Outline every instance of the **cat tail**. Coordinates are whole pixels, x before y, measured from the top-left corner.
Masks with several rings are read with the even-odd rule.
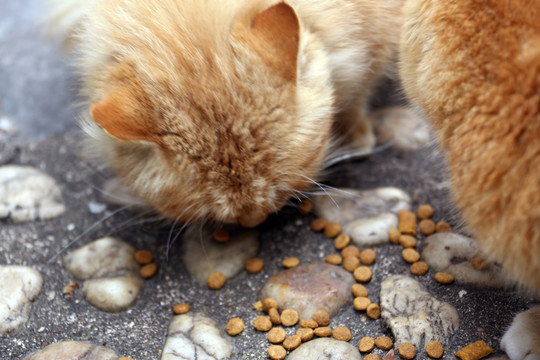
[[[43,25],[46,30],[47,37],[61,39],[63,40],[64,47],[68,50],[72,48],[74,38],[81,25],[81,21],[84,16],[86,9],[90,6],[91,0],[47,0],[45,3],[45,8],[46,14]]]

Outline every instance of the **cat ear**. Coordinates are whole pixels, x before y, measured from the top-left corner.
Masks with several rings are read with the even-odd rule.
[[[91,113],[94,120],[98,124],[112,136],[118,139],[127,141],[140,140],[153,141],[156,139],[156,135],[153,131],[149,118],[143,114],[136,102],[130,98],[130,96],[121,91],[113,91],[100,101],[91,105]]]
[[[300,26],[298,18],[293,8],[285,2],[281,2],[257,14],[252,20],[250,30],[253,35],[259,42],[263,44],[260,54],[264,60],[283,74],[288,80],[296,80],[298,51],[299,45],[299,34]]]

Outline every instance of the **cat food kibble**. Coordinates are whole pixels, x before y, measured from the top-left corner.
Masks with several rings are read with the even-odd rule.
[[[484,358],[490,354],[494,351],[485,341],[481,340],[468,345],[463,348],[456,353],[456,356],[464,360],[478,360]]]
[[[151,252],[147,250],[140,250],[135,253],[135,260],[141,265],[145,265],[151,263],[153,260],[153,256]]]
[[[186,303],[178,303],[180,304],[176,304],[173,308],[173,312],[178,315],[187,313],[190,309],[190,305]]]
[[[435,275],[435,280],[440,283],[443,284],[450,284],[454,282],[454,276],[451,274],[443,272],[437,272]]]
[[[227,324],[226,329],[227,333],[231,336],[235,336],[241,333],[244,329],[244,323],[242,319],[237,317],[229,320]]]
[[[269,317],[267,316],[259,316],[254,319],[253,324],[254,328],[259,331],[264,332],[269,331],[272,327],[272,323]]]
[[[299,318],[298,312],[296,310],[292,309],[286,309],[284,310],[283,310],[280,317],[281,323],[283,325],[288,327],[289,326],[293,326],[298,322]]]
[[[304,215],[310,214],[313,208],[313,203],[311,200],[307,199],[303,199],[299,205],[298,208],[300,213]]]
[[[144,265],[140,270],[140,274],[143,278],[148,279],[154,276],[157,272],[157,266],[153,263],[149,263],[151,264]]]
[[[412,248],[416,247],[417,243],[417,241],[415,237],[408,235],[401,235],[399,239],[399,244],[405,248]]]
[[[366,287],[364,285],[360,284],[353,284],[352,287],[352,292],[354,297],[367,297],[368,295],[368,291]]]
[[[268,316],[269,316],[272,323],[272,324],[277,325],[281,324],[281,318],[279,313],[277,309],[275,308],[270,308],[268,311]]]
[[[341,254],[343,258],[348,257],[346,256],[359,257],[360,253],[360,251],[357,246],[351,245],[349,245],[342,249]]]
[[[286,338],[283,343],[283,347],[288,350],[291,351],[297,348],[302,342],[301,336],[299,335],[293,335]]]
[[[420,253],[414,249],[412,248],[406,248],[402,250],[402,256],[405,261],[412,264],[413,263],[417,262],[420,258]]]
[[[444,352],[443,346],[440,342],[432,340],[425,347],[426,354],[431,358],[437,359],[441,358]]]
[[[370,304],[371,304],[371,300],[369,298],[365,297],[356,297],[353,301],[353,306],[355,309],[356,310],[361,311],[365,311]]]
[[[316,218],[318,219],[314,219],[311,224],[311,229],[314,231],[319,232],[324,230],[327,224],[327,223],[326,219],[322,218]]]
[[[388,232],[389,240],[394,244],[399,244],[399,238],[401,234],[397,228],[390,228]]]
[[[313,329],[309,328],[302,328],[304,327],[297,329],[296,333],[301,339],[303,343],[312,339],[314,334]]]
[[[417,235],[417,230],[416,216],[413,212],[405,210],[400,210],[398,213],[399,220],[399,224],[398,228],[400,233],[415,236]]]
[[[356,280],[357,281],[363,283],[368,282],[371,280],[372,276],[372,272],[370,268],[366,266],[360,266],[354,270],[353,275]]]
[[[324,310],[317,310],[314,314],[312,318],[317,322],[318,326],[327,326],[330,322],[330,316],[328,312]]]
[[[282,266],[288,269],[291,268],[297,267],[300,263],[300,260],[296,257],[287,257],[289,258],[285,258],[282,262]]]
[[[264,310],[263,306],[262,301],[255,301],[257,302],[253,303],[253,307],[255,311],[260,312],[264,311]]]
[[[325,262],[330,263],[328,264],[338,265],[342,264],[343,260],[340,254],[331,254],[327,256],[324,258]]]
[[[386,351],[387,350],[391,349],[393,345],[393,341],[387,336],[380,336],[375,339],[375,345],[379,348]]]
[[[338,236],[341,232],[341,227],[340,223],[333,221],[327,224],[324,230],[324,234],[329,238],[334,238]]]
[[[434,210],[431,205],[427,204],[422,204],[424,205],[420,205],[417,210],[417,214],[420,219],[429,219],[433,216],[434,212]]]
[[[398,351],[399,355],[404,359],[412,359],[415,357],[416,353],[416,349],[414,345],[409,343],[403,343],[399,346]]]
[[[482,254],[476,254],[472,259],[472,266],[477,270],[481,271],[486,270],[489,266],[489,262],[486,257]]]
[[[429,219],[425,219],[425,220],[420,221],[419,225],[419,229],[422,234],[427,236],[432,234],[435,233],[436,230],[436,226],[434,222],[433,221]]]
[[[300,319],[299,326],[301,326],[303,328],[309,328],[314,329],[319,326],[317,322],[318,321],[316,321],[312,319],[302,319],[301,321]]]
[[[413,263],[410,268],[411,273],[412,273],[415,275],[421,276],[426,274],[428,272],[429,268],[428,264],[427,263],[422,261],[418,261],[418,262]]]
[[[216,230],[213,234],[213,239],[218,242],[222,243],[227,242],[230,240],[230,236],[229,232],[223,229],[218,229],[220,230]]]
[[[278,305],[277,301],[272,298],[268,297],[269,298],[265,298],[262,302],[263,306],[263,310],[267,313],[270,308],[274,308],[277,310],[279,309],[279,305]]]
[[[332,336],[337,340],[346,341],[346,342],[350,340],[351,338],[351,334],[350,330],[346,327],[342,326],[337,326],[333,331]]]
[[[375,345],[375,341],[370,337],[366,336],[361,339],[359,343],[359,351],[363,353],[372,351]]]
[[[341,250],[348,246],[350,243],[350,237],[346,234],[339,234],[334,240],[334,245],[337,250]]]
[[[252,258],[245,262],[245,268],[248,272],[253,274],[258,273],[262,271],[264,267],[264,263],[262,259],[258,258]]]
[[[283,360],[285,357],[287,353],[284,347],[280,345],[273,345],[269,347],[267,351],[270,358],[270,359],[275,360]]]
[[[207,284],[210,289],[214,290],[218,290],[222,288],[225,285],[226,279],[223,273],[219,272],[214,272],[209,275],[207,279]]]
[[[439,221],[436,225],[435,229],[437,233],[447,232],[451,232],[452,230],[450,226],[447,222],[441,221]]]
[[[343,259],[343,268],[348,271],[351,272],[355,271],[360,265],[360,261],[357,257],[353,256],[345,256]]]
[[[379,356],[375,354],[369,354],[365,356],[363,360],[380,360]]]
[[[329,327],[318,327],[312,331],[315,333],[313,334],[319,337],[327,337],[331,336],[332,332],[332,329]]]
[[[360,262],[366,265],[372,265],[376,260],[376,254],[374,250],[372,249],[366,249],[364,250],[359,253]]]
[[[274,327],[267,333],[267,337],[268,341],[274,344],[278,344],[283,342],[284,341],[286,337],[286,333],[284,329],[280,327]]]
[[[379,319],[381,314],[381,310],[379,305],[374,303],[372,303],[368,305],[366,311],[367,316],[372,319],[375,320]]]

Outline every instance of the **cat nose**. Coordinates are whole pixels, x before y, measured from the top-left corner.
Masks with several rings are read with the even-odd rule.
[[[251,228],[255,227],[264,222],[267,218],[267,214],[254,212],[255,213],[241,215],[238,219],[238,223],[243,227],[247,228]]]

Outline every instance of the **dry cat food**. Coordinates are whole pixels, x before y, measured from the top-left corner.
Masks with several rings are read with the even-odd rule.
[[[439,341],[432,340],[425,346],[425,350],[427,355],[432,358],[437,359],[441,358],[443,356],[444,350],[442,345]]]
[[[264,332],[269,331],[272,327],[272,323],[269,317],[267,316],[259,316],[254,319],[253,324],[254,328],[259,331]]]
[[[419,229],[422,234],[427,236],[432,234],[435,233],[436,230],[436,226],[434,222],[433,221],[429,219],[425,219],[425,220],[420,221],[419,225]]]
[[[299,326],[300,326],[303,328],[307,328],[314,329],[319,326],[317,322],[318,321],[316,321],[312,319],[303,319],[299,322]]]
[[[341,250],[348,246],[350,243],[350,238],[348,235],[344,234],[339,234],[334,240],[334,245],[337,250]]]
[[[262,301],[255,301],[257,302],[253,303],[253,307],[255,311],[259,312],[263,312],[264,310]]]
[[[296,330],[296,335],[300,336],[300,337],[303,343],[312,339],[314,334],[313,329],[309,328],[300,328]]]
[[[450,226],[447,222],[443,221],[439,221],[436,225],[435,229],[437,233],[447,232],[451,232],[452,230]]]
[[[177,303],[173,308],[173,312],[178,315],[187,313],[190,309],[190,305],[187,303]]]
[[[489,262],[486,257],[482,254],[476,254],[472,259],[472,266],[477,270],[481,271],[486,270],[489,266]]]
[[[343,259],[343,268],[348,271],[351,272],[355,271],[360,265],[360,261],[357,257],[353,256],[345,256]]]
[[[315,333],[313,334],[319,337],[329,337],[332,333],[332,329],[329,327],[323,326],[325,327],[318,327],[312,331]]]
[[[416,238],[410,235],[400,235],[399,240],[399,244],[405,248],[412,248],[416,247],[417,243],[417,242]]]
[[[379,348],[383,350],[387,350],[391,349],[393,345],[393,341],[387,336],[380,336],[375,339],[375,345]]]
[[[414,249],[412,248],[406,248],[402,250],[402,256],[405,261],[412,264],[413,263],[417,262],[420,258],[420,253]]]
[[[153,260],[153,255],[150,251],[146,250],[140,250],[135,253],[135,260],[141,265],[145,265],[151,263]]]
[[[443,272],[437,272],[435,275],[435,280],[440,283],[443,284],[450,284],[454,282],[454,276],[451,274]]]
[[[287,326],[293,326],[297,323],[299,319],[299,315],[297,311],[293,309],[287,309],[283,310],[280,317],[281,323],[282,325]]]
[[[371,300],[369,298],[365,297],[356,297],[353,301],[353,305],[355,309],[355,310],[362,311],[368,310],[367,309],[367,307],[371,304]]]
[[[227,242],[230,240],[230,236],[229,232],[223,229],[218,229],[220,230],[216,230],[213,234],[213,239],[218,242],[222,243]]]
[[[274,327],[267,333],[267,337],[268,341],[274,344],[278,344],[283,342],[284,341],[286,337],[286,333],[284,329],[280,327]]]
[[[208,276],[207,280],[207,284],[210,289],[215,290],[221,289],[225,284],[226,280],[226,279],[223,273],[219,272],[213,272]]]
[[[298,208],[300,213],[304,215],[310,214],[313,208],[313,203],[311,200],[307,199],[303,199],[299,205]]]
[[[354,270],[353,275],[355,279],[359,282],[363,283],[368,282],[371,280],[372,276],[372,272],[370,268],[366,266],[360,266]]]
[[[415,274],[413,275],[417,275],[421,276],[424,275],[428,272],[429,268],[428,264],[427,263],[422,261],[418,261],[418,262],[413,263],[410,268],[411,273]]]
[[[366,311],[367,316],[375,320],[379,318],[381,314],[381,310],[379,305],[374,303],[372,303],[368,305]]]
[[[415,357],[416,353],[416,349],[414,345],[409,343],[403,343],[399,346],[398,351],[399,355],[404,359],[412,359]]]
[[[401,234],[397,228],[390,228],[388,232],[388,235],[391,242],[395,244],[399,244],[399,238]]]
[[[330,321],[330,316],[328,312],[324,310],[317,310],[314,314],[312,318],[317,322],[318,326],[325,326],[329,325]]]
[[[352,292],[354,297],[367,297],[368,295],[368,290],[364,285],[360,284],[353,284],[352,287]]]
[[[258,258],[252,258],[245,262],[245,268],[248,272],[253,274],[258,273],[262,271],[264,267],[264,263],[262,259]]]
[[[420,205],[417,210],[417,214],[420,219],[429,219],[433,216],[434,212],[434,210],[431,205],[427,204],[422,204],[424,205]]]
[[[364,250],[359,253],[360,262],[366,265],[372,265],[376,260],[376,254],[374,250],[372,249],[366,249]]]
[[[490,354],[494,351],[489,345],[482,340],[481,340],[468,345],[457,352],[455,355],[463,360],[478,360],[483,358]]]
[[[342,326],[337,326],[333,331],[332,336],[337,340],[345,341],[349,341],[352,338],[350,330],[346,327]]]
[[[341,232],[341,227],[340,223],[333,221],[327,224],[324,230],[324,234],[329,238],[334,238],[338,236]]]
[[[374,342],[373,338],[369,337],[366,336],[361,339],[359,343],[359,351],[363,353],[372,351],[375,345],[375,340]]]
[[[352,245],[349,245],[342,249],[341,256],[344,258],[348,256],[356,257],[358,258],[360,254],[360,250],[356,246]]]
[[[300,263],[300,262],[299,258],[295,257],[287,257],[289,258],[285,258],[282,262],[282,266],[288,269],[291,268],[297,267]]]
[[[231,318],[227,324],[226,329],[227,333],[231,336],[235,336],[241,333],[244,329],[244,323],[242,319],[241,318],[235,317],[236,318]]]
[[[151,264],[144,265],[140,270],[140,274],[143,278],[148,279],[154,276],[157,272],[157,265],[153,264],[155,263],[149,263]]]
[[[319,232],[324,230],[327,224],[327,223],[326,219],[322,218],[317,218],[313,220],[311,224],[311,229],[314,231]]]
[[[375,354],[369,354],[364,357],[364,360],[380,360],[379,356]]]
[[[337,254],[331,254],[327,256],[326,256],[324,260],[328,263],[334,265],[341,265],[343,261],[341,255]]]
[[[302,342],[301,336],[299,335],[293,335],[286,338],[283,343],[283,347],[288,350],[291,351],[297,348]]]
[[[281,320],[280,315],[277,309],[275,308],[271,308],[268,310],[268,314],[272,323],[272,324],[277,325],[281,324]]]
[[[273,345],[269,347],[267,351],[270,358],[270,359],[275,360],[282,360],[284,359],[286,355],[286,351],[284,347],[280,345]]]
[[[405,210],[400,210],[398,213],[399,220],[399,224],[398,228],[400,233],[415,236],[417,235],[417,230],[416,216],[413,212]]]
[[[279,309],[279,305],[278,305],[277,301],[272,298],[268,297],[269,298],[265,298],[262,302],[263,306],[263,310],[267,313],[270,308],[274,308],[277,310]]]

